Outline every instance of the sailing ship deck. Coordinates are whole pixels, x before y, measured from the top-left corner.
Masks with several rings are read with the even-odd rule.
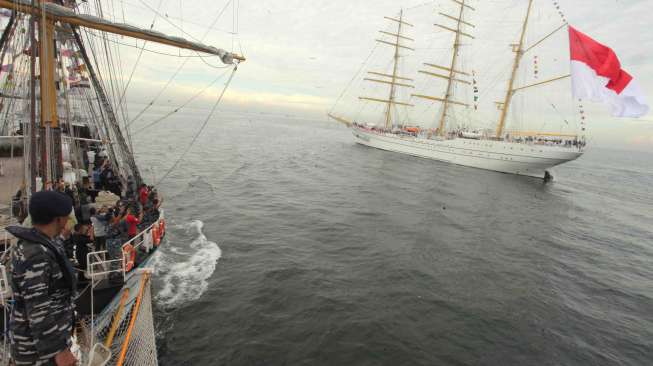
[[[549,169],[565,162],[576,159],[583,154],[582,147],[562,144],[558,145],[532,144],[493,140],[457,138],[435,140],[408,135],[401,135],[353,126],[352,131],[357,143],[376,148],[445,162],[459,165],[506,173],[549,179],[551,173],[547,173]]]

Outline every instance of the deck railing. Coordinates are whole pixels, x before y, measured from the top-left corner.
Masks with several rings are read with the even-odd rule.
[[[159,217],[155,222],[151,224],[146,228],[142,230],[134,237],[121,246],[121,254],[119,258],[110,258],[110,253],[106,250],[87,253],[88,274],[94,286],[99,281],[112,273],[121,273],[123,277],[123,281],[125,281],[130,270],[137,267],[137,263],[133,263],[132,269],[128,269],[126,265],[131,259],[127,257],[126,250],[130,245],[136,253],[137,251],[149,241],[145,238],[152,235],[153,228],[158,229],[165,220],[163,210],[161,210]]]
[[[94,344],[95,326],[94,289],[99,282],[107,278],[113,273],[118,273],[122,274],[123,283],[127,283],[127,277],[131,270],[135,270],[139,263],[133,263],[132,268],[127,268],[126,264],[132,259],[127,257],[125,248],[132,246],[133,250],[137,252],[147,242],[146,237],[152,235],[152,229],[161,227],[161,222],[165,223],[164,214],[162,209],[158,219],[147,227],[139,232],[136,236],[125,243],[120,247],[121,253],[118,258],[111,258],[111,253],[106,250],[92,252],[87,254],[87,272],[88,276],[91,281],[91,315],[90,319],[91,329],[91,344]]]

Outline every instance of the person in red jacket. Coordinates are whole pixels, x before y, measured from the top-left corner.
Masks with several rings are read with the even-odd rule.
[[[148,188],[146,184],[141,184],[141,185],[138,192],[139,196],[139,201],[144,208],[148,200],[149,193],[150,193]]]
[[[131,208],[127,208],[127,214],[125,217],[125,222],[127,223],[129,240],[130,240],[135,237],[138,233],[138,229],[137,225],[141,223],[142,215],[142,211],[138,218],[137,217],[133,215]]]

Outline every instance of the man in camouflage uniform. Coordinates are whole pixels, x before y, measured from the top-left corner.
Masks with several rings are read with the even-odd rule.
[[[14,304],[11,310],[9,329],[12,356],[16,365],[46,365],[69,366],[76,365],[76,361],[70,349],[74,317],[73,298],[76,288],[76,277],[72,266],[59,242],[55,240],[64,228],[68,220],[68,216],[72,209],[72,203],[69,197],[64,194],[53,191],[36,192],[30,200],[29,211],[33,227],[29,228],[13,226],[6,229],[20,240],[12,247],[11,258],[12,265],[11,282],[14,295]]]

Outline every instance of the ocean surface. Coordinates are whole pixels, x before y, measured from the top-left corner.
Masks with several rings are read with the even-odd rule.
[[[373,149],[355,144],[348,130],[336,124],[254,114],[235,116],[220,114],[176,170],[160,184],[170,229],[168,239],[157,258],[154,305],[160,365],[650,365],[653,361],[653,154],[591,149],[581,159],[555,169],[555,183],[545,185],[539,180],[473,169]],[[186,147],[202,121],[190,114],[134,137],[140,163],[148,180],[157,181]]]

